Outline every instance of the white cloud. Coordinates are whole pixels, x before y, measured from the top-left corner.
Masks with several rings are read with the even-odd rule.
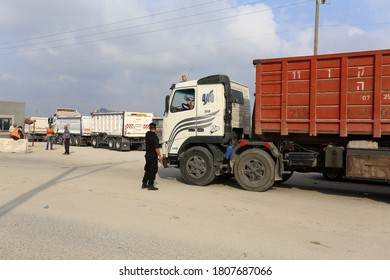
[[[48,50],[47,50],[50,55],[54,56],[58,56],[59,52],[57,50],[49,48]]]
[[[349,27],[348,33],[347,31],[348,36],[352,37],[357,35],[360,36],[365,34],[365,33],[362,29],[355,27],[351,27],[350,29]]]
[[[63,74],[58,76],[54,79],[55,82],[66,83],[74,83],[78,81],[78,79],[72,76]]]
[[[14,76],[9,73],[5,73],[2,75],[2,79],[6,81],[15,81],[17,80],[15,76]]]

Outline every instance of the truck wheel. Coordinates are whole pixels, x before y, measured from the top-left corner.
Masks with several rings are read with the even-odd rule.
[[[115,150],[116,146],[116,143],[115,138],[110,138],[108,142],[109,149],[111,150]]]
[[[270,188],[274,184],[275,178],[275,164],[269,154],[262,150],[258,149],[252,149],[246,151],[241,154],[237,160],[234,165],[234,171],[235,177],[240,186],[244,189],[250,191],[256,191],[260,192],[265,191]]]
[[[340,180],[343,176],[342,171],[342,169],[330,168],[328,169],[327,169],[322,173],[323,177],[327,179],[327,180],[334,181]]]
[[[79,135],[78,134],[75,138],[75,145],[77,146],[81,146],[81,136]]]
[[[138,143],[140,144],[135,144],[134,146],[136,150],[140,151],[144,151],[146,148],[145,143]]]
[[[74,135],[70,135],[70,144],[71,146],[75,146],[76,141],[75,140],[75,136]]]
[[[116,139],[115,148],[115,150],[120,151],[122,150],[122,142],[121,138],[117,138],[119,139]]]
[[[186,151],[184,157],[180,161],[180,168],[181,174],[186,183],[194,185],[198,185],[202,186],[210,184],[215,178],[214,171],[212,155],[206,148],[202,147],[194,147]]]
[[[62,135],[58,135],[55,140],[55,142],[61,145],[63,145],[63,139]]]
[[[98,148],[99,146],[99,141],[98,137],[93,137],[92,140],[92,145],[94,148]]]

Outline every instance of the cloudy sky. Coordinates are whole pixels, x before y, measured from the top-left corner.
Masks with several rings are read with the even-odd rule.
[[[75,108],[85,115],[93,110],[102,107],[115,110],[153,112],[157,115],[163,114],[164,100],[172,83],[178,82],[182,74],[186,74],[190,80],[213,74],[227,74],[233,79],[248,85],[253,93],[255,76],[252,61],[255,59],[313,54],[315,0],[115,0],[0,0],[0,101],[18,101],[26,103],[26,116],[49,116],[58,108]],[[390,0],[327,0],[320,7],[319,54],[379,49],[390,49],[390,20],[388,16]]]

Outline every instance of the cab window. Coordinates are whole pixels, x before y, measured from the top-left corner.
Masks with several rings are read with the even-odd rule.
[[[181,89],[175,91],[173,99],[171,104],[171,108],[170,111],[173,112],[179,112],[193,109],[195,105],[195,90],[193,89]]]
[[[243,93],[239,91],[232,89],[232,102],[235,103],[243,105],[244,104],[244,100]]]

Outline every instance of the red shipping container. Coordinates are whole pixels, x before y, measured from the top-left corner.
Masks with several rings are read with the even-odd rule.
[[[378,138],[384,135],[390,135],[390,50],[371,51],[325,55],[272,59],[256,60],[252,61],[256,68],[256,93],[254,126],[256,134],[273,133],[280,135],[303,134],[311,136],[318,136],[323,134],[338,135],[343,138],[352,135],[363,135]]]

